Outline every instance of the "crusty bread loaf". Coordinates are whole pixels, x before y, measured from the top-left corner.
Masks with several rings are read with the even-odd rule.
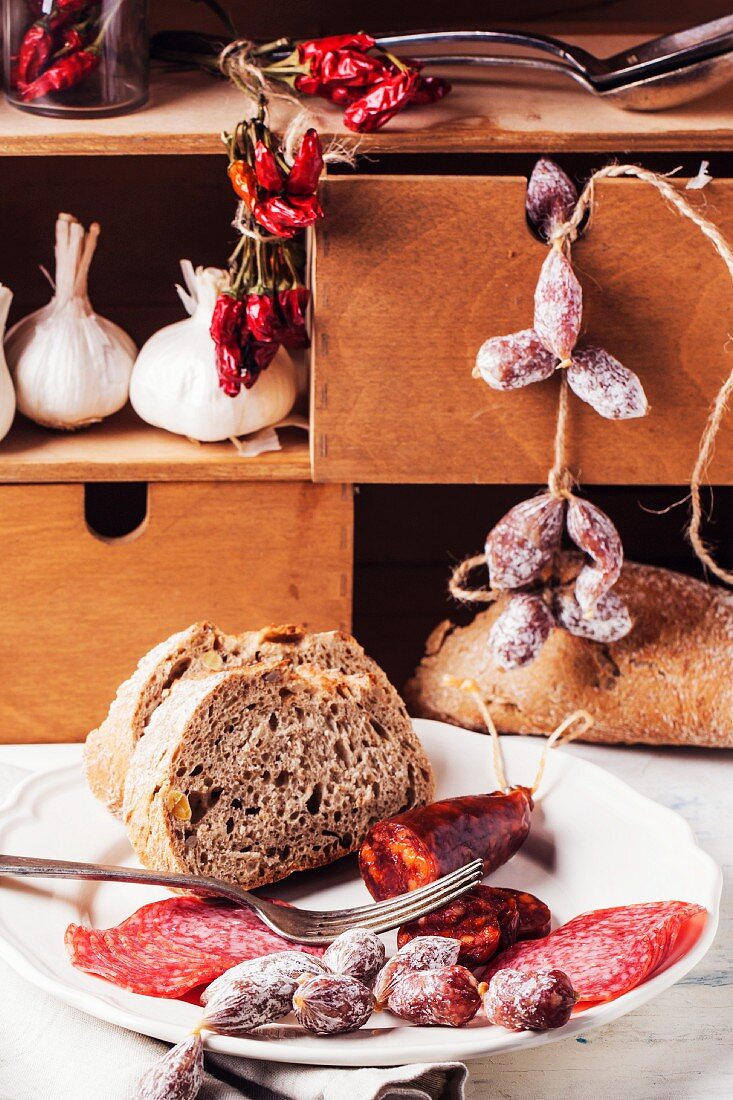
[[[320,866],[357,849],[369,827],[376,821],[434,797],[431,767],[393,688],[372,674],[348,675],[282,662],[262,663],[178,682],[154,713],[130,763],[125,789],[123,818],[132,843],[143,865],[159,869],[208,874],[252,888],[284,878],[291,872]]]
[[[536,660],[522,669],[502,673],[496,666],[486,642],[489,628],[507,602],[505,598],[477,616],[469,626],[459,629],[444,621],[428,638],[425,657],[405,690],[409,708],[414,715],[440,719],[470,728],[484,729],[472,699],[465,692],[442,683],[445,673],[477,680],[499,730],[509,733],[548,733],[571,711],[583,707],[594,716],[594,724],[583,739],[601,742],[679,744],[718,747],[733,746],[733,593],[667,570],[627,563],[615,590],[627,601],[635,626],[623,640],[604,646],[554,629]],[[572,556],[566,555],[563,566],[568,574],[577,567]]]
[[[142,658],[132,676],[121,685],[103,723],[88,735],[84,751],[84,763],[87,780],[92,792],[117,816],[121,813],[125,779],[132,755],[152,715],[178,680],[198,678],[226,668],[237,667],[263,659],[286,659],[297,665],[303,662],[323,668],[335,668],[347,673],[369,672],[387,683],[384,673],[367,655],[355,639],[342,631],[308,634],[303,627],[290,625],[270,627],[237,635],[227,635],[209,622],[199,622],[163,641]]]

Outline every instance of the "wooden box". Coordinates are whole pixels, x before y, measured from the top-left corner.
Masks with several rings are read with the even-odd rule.
[[[228,631],[259,628],[270,622],[302,622],[319,629],[350,628],[352,548],[352,494],[349,486],[282,481],[148,483],[147,513],[140,527],[125,537],[111,540],[99,537],[85,523],[85,484],[8,484],[0,486],[0,540],[4,549],[0,577],[0,669],[0,742],[81,740],[104,716],[119,683],[131,673],[141,655],[158,642],[197,619],[210,619]]]
[[[384,482],[542,483],[552,462],[558,378],[511,393],[498,393],[470,375],[476,353],[485,339],[532,326],[534,285],[547,247],[532,234],[524,215],[524,178],[454,176],[329,178],[323,186],[325,216],[316,233],[315,266],[317,332],[314,348],[312,447],[315,479]],[[669,209],[654,189],[636,180],[602,181],[592,228],[573,248],[574,263],[584,288],[584,342],[601,345],[640,375],[651,405],[651,415],[639,421],[607,422],[572,396],[569,423],[569,463],[584,483],[684,483],[689,477],[711,401],[732,366],[729,335],[733,321],[730,277],[721,259],[695,226]],[[716,180],[700,192],[686,193],[730,238],[733,231],[733,180]],[[733,432],[725,427],[718,437],[712,482],[733,483]]]

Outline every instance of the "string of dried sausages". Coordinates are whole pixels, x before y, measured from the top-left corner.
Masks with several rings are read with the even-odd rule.
[[[583,310],[582,288],[571,264],[571,246],[578,233],[567,228],[579,200],[576,186],[559,167],[548,159],[540,159],[527,182],[526,208],[528,216],[540,235],[550,244],[550,250],[541,268],[535,291],[533,327],[510,335],[490,338],[479,349],[473,374],[496,390],[512,390],[548,378],[558,369],[565,370],[569,386],[578,397],[606,419],[630,419],[646,416],[649,405],[639,378],[604,349],[594,346],[576,347],[580,335]]]
[[[636,165],[609,165],[592,174],[579,197],[573,181],[551,160],[544,158],[537,163],[528,182],[526,209],[529,220],[551,247],[536,284],[533,328],[487,340],[479,350],[473,373],[496,390],[512,390],[549,378],[557,369],[563,369],[560,420],[567,387],[606,419],[631,419],[645,416],[650,409],[639,377],[598,346],[577,346],[582,320],[582,289],[571,265],[571,247],[593,213],[595,182],[605,178],[633,177],[654,187],[675,212],[691,221],[713,245],[733,280],[733,249],[716,225],[703,217],[667,178]],[[714,442],[733,390],[733,369],[717,393],[704,428],[690,482],[691,514],[688,537],[700,562],[724,583],[733,584],[733,572],[717,565],[701,534],[703,516],[701,489],[713,453]],[[529,614],[526,602],[515,612],[523,623]],[[622,614],[611,600],[612,618]],[[539,629],[540,611],[533,605]],[[703,184],[712,178],[702,173]],[[454,586],[461,589],[460,575]]]

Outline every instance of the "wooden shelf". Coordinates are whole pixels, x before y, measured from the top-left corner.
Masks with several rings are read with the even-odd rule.
[[[306,432],[296,429],[285,429],[280,432],[282,450],[250,458],[240,457],[231,443],[200,444],[145,425],[129,407],[98,425],[75,433],[60,433],[40,428],[19,415],[8,436],[0,443],[0,483],[120,481],[152,481],[175,482],[206,481],[257,481],[264,480],[297,481],[310,480],[310,464]]]
[[[481,71],[463,69],[444,72],[455,85],[450,97],[428,108],[408,110],[379,133],[358,138],[340,124],[340,112],[322,100],[310,99],[306,103],[318,114],[323,135],[350,139],[363,152],[513,152],[670,150],[691,151],[733,150],[733,84],[704,99],[660,114],[622,111],[588,93],[562,75]],[[5,104],[0,108],[0,155],[208,154],[221,152],[220,131],[232,128],[245,109],[244,97],[221,80],[198,72],[172,73],[154,73],[149,106],[131,115],[96,121],[49,119],[23,112]],[[639,40],[639,35],[607,34],[567,36],[599,56],[607,56]],[[277,129],[284,126],[293,107],[276,102],[272,116]]]

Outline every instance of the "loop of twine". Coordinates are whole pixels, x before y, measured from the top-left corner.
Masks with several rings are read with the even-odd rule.
[[[471,695],[475,701],[492,741],[492,757],[493,767],[498,789],[504,791],[508,789],[502,750],[498,732],[487,705],[478,685],[475,680],[448,675],[443,675],[443,683],[447,686],[454,687]]]
[[[466,559],[455,567],[449,581],[449,592],[459,602],[491,604],[496,601],[502,593],[498,590],[482,587],[473,588],[467,586],[472,571],[482,565],[487,564],[484,554],[477,554]]]
[[[474,679],[445,674],[442,678],[443,685],[466,692],[474,698],[492,741],[493,766],[497,783],[500,790],[505,791],[509,789],[505,769],[499,734],[479,685]],[[531,791],[533,795],[537,792],[543,777],[549,753],[552,749],[571,742],[586,733],[594,723],[594,717],[585,709],[578,709],[566,717],[549,736],[544,745]]]
[[[725,265],[733,281],[733,250],[717,226],[702,216],[668,178],[638,166],[626,164],[622,165],[609,165],[595,172],[588,181],[569,219],[555,228],[549,241],[553,246],[567,249],[577,240],[579,228],[585,217],[592,218],[594,209],[594,190],[596,182],[605,178],[634,177],[654,187],[675,211],[692,222],[711,243]],[[690,479],[691,513],[688,536],[697,558],[720,580],[733,586],[733,572],[717,564],[702,537],[701,530],[704,514],[701,499],[701,489],[714,453],[715,440],[733,392],[733,368],[723,383],[714,400],[701,437],[697,456]],[[557,471],[557,439],[556,435],[556,462],[550,477]],[[561,411],[558,417],[558,435],[560,430]]]

